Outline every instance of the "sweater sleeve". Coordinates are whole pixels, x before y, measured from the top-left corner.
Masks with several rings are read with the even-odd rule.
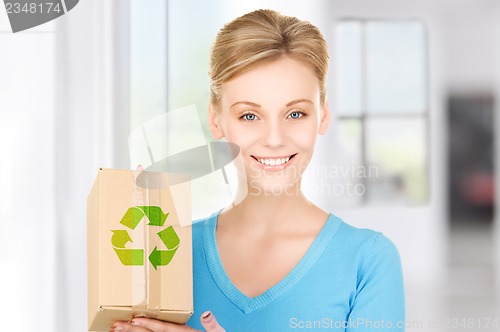
[[[404,286],[402,268],[399,253],[393,242],[381,233],[378,233],[365,254],[365,259],[358,270],[356,295],[351,306],[351,311],[348,318],[348,332],[373,331],[381,332],[386,331],[405,331],[405,303]]]

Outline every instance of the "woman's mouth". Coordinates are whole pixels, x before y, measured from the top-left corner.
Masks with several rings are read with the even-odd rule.
[[[253,158],[261,164],[265,166],[271,166],[269,167],[278,166],[283,166],[289,162],[297,153],[284,157],[259,157],[251,155],[252,159]]]

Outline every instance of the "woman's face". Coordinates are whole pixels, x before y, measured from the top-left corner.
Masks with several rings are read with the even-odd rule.
[[[329,112],[326,104],[321,105],[319,81],[311,67],[303,63],[287,57],[283,57],[278,60],[260,65],[223,84],[218,110],[210,109],[209,120],[212,133],[217,140],[223,137],[229,142],[234,143],[240,147],[245,167],[249,193],[262,192],[277,194],[288,193],[295,188],[303,172],[311,159],[318,133],[323,134],[326,130],[329,120]]]

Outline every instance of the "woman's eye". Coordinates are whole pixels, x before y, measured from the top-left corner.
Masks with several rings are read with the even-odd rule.
[[[243,119],[247,121],[254,121],[256,119],[256,115],[251,113],[246,113],[248,114],[244,114],[240,117]]]
[[[303,113],[299,111],[294,111],[289,114],[289,118],[296,119],[297,119],[303,116]]]

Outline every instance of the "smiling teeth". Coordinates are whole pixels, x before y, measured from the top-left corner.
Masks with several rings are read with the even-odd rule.
[[[290,157],[286,157],[288,158],[264,158],[266,159],[259,158],[258,161],[263,164],[270,166],[279,166],[284,164],[289,161]]]

